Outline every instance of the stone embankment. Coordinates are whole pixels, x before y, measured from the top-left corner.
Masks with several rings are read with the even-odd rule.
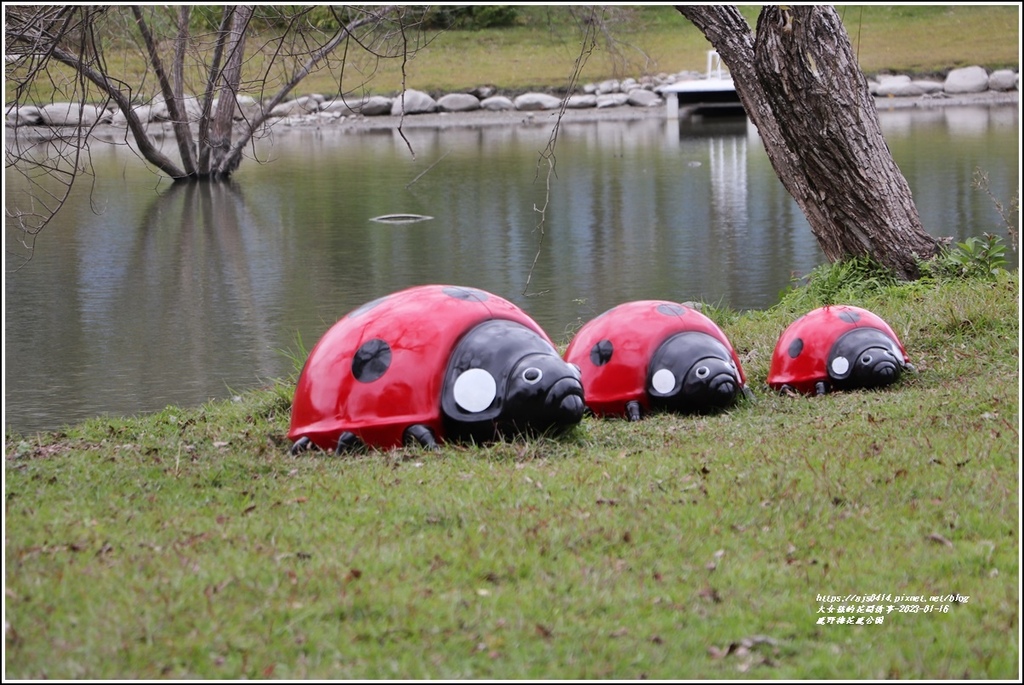
[[[269,113],[267,126],[322,126],[332,124],[346,124],[377,128],[371,123],[377,121],[386,126],[395,126],[397,120],[407,125],[419,115],[450,115],[443,124],[437,117],[422,117],[431,125],[457,125],[461,123],[481,123],[480,113],[516,113],[521,121],[530,121],[534,112],[561,111],[564,99],[565,111],[650,111],[665,105],[661,89],[678,81],[704,78],[694,71],[586,84],[581,91],[565,98],[541,92],[529,92],[513,96],[503,95],[494,86],[482,86],[468,92],[450,93],[436,98],[422,91],[409,89],[396,96],[337,97],[309,94],[274,106]],[[1019,88],[1019,72],[1007,69],[988,72],[979,65],[951,70],[943,80],[914,79],[905,75],[882,76],[869,80],[870,92],[878,98],[880,106],[917,106],[924,103],[947,104],[941,101],[992,102],[1015,102]],[[7,127],[60,127],[108,124],[114,127],[126,127],[126,118],[121,111],[74,103],[54,103],[46,106],[8,106],[6,120]],[[143,123],[169,126],[167,105],[158,97],[149,103],[139,105],[134,109]],[[235,119],[250,121],[262,111],[263,104],[248,96],[238,96]],[[188,96],[185,105],[190,119],[198,120],[201,105],[196,97]]]

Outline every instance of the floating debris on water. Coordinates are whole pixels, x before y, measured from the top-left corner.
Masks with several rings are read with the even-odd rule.
[[[397,213],[393,214],[387,214],[372,218],[371,221],[386,223],[411,223],[433,219],[434,217],[425,215],[402,213]]]

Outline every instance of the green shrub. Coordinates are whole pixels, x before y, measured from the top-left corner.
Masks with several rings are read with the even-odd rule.
[[[994,234],[984,233],[981,238],[971,237],[951,248],[944,248],[937,257],[922,263],[922,272],[925,276],[939,280],[944,279],[993,279],[1001,272],[1006,270],[1006,248],[1001,237]]]
[[[426,28],[433,29],[450,29],[473,30],[515,26],[519,18],[519,11],[515,6],[499,5],[492,6],[437,6],[429,10],[424,17]]]

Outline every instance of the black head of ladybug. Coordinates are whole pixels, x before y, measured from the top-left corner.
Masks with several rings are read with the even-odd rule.
[[[543,432],[571,427],[581,421],[584,410],[583,389],[578,369],[562,359],[548,342],[523,325],[507,320],[489,320],[475,327],[462,338],[451,355],[446,372],[441,404],[446,434],[454,440],[490,441],[503,434]]]
[[[523,357],[511,372],[506,390],[505,407],[498,421],[499,431],[503,433],[541,433],[568,428],[580,422],[585,410],[582,386],[578,369],[554,354],[536,353]]]
[[[840,389],[882,387],[896,382],[900,377],[905,361],[897,345],[882,331],[871,328],[857,328],[846,333],[839,338],[831,349],[828,360],[828,373],[834,385]]]
[[[668,338],[654,353],[649,366],[646,387],[653,407],[683,413],[722,409],[733,403],[741,387],[738,372],[729,351],[722,343],[711,336],[701,332],[683,332]]]

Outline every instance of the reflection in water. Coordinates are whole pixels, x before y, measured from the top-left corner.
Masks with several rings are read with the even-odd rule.
[[[145,374],[149,366],[174,378],[193,378],[212,395],[224,394],[220,372],[246,367],[255,377],[270,375],[278,366],[270,353],[274,343],[261,303],[262,289],[281,266],[265,249],[263,235],[271,231],[248,210],[242,192],[235,183],[175,183],[152,202],[141,223],[134,251],[126,260],[137,268],[127,271],[122,283],[114,285],[115,305],[121,312],[161,312],[159,317],[142,316],[130,322],[141,329],[130,338],[141,348],[138,358],[144,366],[136,371]],[[109,327],[112,317],[103,317],[89,334],[99,339]],[[174,344],[148,349],[150,340],[174,340]]]
[[[8,322],[22,322],[6,330],[7,362],[14,361],[19,370],[9,373],[7,405],[20,420],[12,424],[55,426],[81,415],[81,406],[89,407],[89,415],[104,412],[131,414],[185,401],[195,403],[226,395],[230,385],[281,375],[279,344],[260,303],[276,296],[271,276],[279,263],[260,233],[267,233],[248,211],[242,194],[234,184],[174,184],[151,200],[138,223],[118,213],[115,202],[101,215],[86,214],[77,231],[67,236],[79,257],[74,262],[58,261],[46,302],[15,295],[18,275],[9,275],[7,306]],[[117,229],[106,230],[105,223],[113,221]]]
[[[734,233],[745,228],[747,224],[747,167],[746,160],[747,142],[745,137],[728,137],[708,138],[710,165],[712,204],[715,212],[715,223],[723,230]]]
[[[561,344],[582,322],[622,302],[638,299],[702,300],[740,309],[770,307],[790,281],[823,261],[806,221],[773,172],[755,131],[744,117],[673,121],[656,117],[628,122],[562,123],[550,198],[538,159],[550,136],[549,122],[500,127],[407,130],[405,139],[392,130],[355,134],[335,129],[297,129],[261,142],[230,184],[164,184],[124,147],[94,146],[95,183],[77,186],[61,218],[43,233],[32,262],[5,276],[6,423],[20,432],[51,428],[102,413],[135,414],[174,404],[192,406],[296,371],[284,350],[308,349],[344,312],[382,295],[421,283],[455,283],[495,292],[521,306]],[[1017,113],[1011,107],[882,112],[882,126],[930,233],[962,238],[1003,228],[989,196],[972,187],[976,170],[986,171],[993,196],[1009,202],[1019,183]],[[430,221],[390,223],[371,220],[388,215],[430,216]],[[8,197],[19,191],[17,177],[7,175]],[[548,201],[542,236],[536,209]],[[5,232],[8,254],[19,249],[10,230]]]

